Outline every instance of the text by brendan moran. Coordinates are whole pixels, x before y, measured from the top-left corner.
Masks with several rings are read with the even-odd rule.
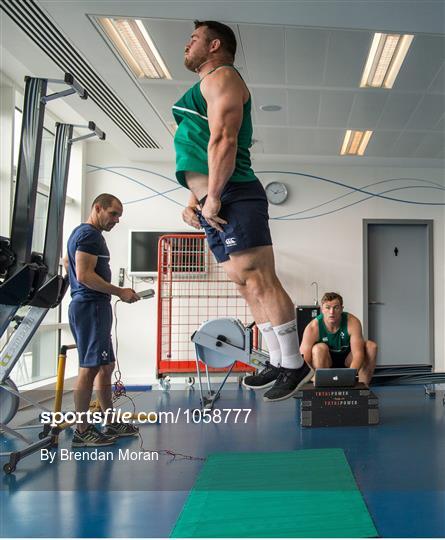
[[[77,451],[70,450],[66,448],[62,448],[58,450],[41,449],[40,454],[41,461],[47,461],[52,464],[57,458],[61,461],[146,461],[155,461],[159,460],[159,453],[155,451],[132,451],[128,449],[120,449],[116,452],[99,450],[95,449],[91,450]]]

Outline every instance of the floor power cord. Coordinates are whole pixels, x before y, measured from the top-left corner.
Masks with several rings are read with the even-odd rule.
[[[115,301],[113,308],[114,323],[115,349],[115,356],[116,368],[114,372],[113,394],[112,397],[113,405],[119,400],[126,397],[131,403],[133,415],[136,415],[136,405],[134,399],[129,395],[127,393],[125,385],[122,379],[122,373],[120,367],[118,356],[119,343],[118,338],[118,329],[117,304],[122,301],[119,299]],[[144,452],[156,452],[160,455],[168,456],[172,458],[171,461],[180,460],[201,461],[205,461],[206,458],[187,455],[170,449],[154,450],[144,448],[144,440],[139,429],[138,434],[140,445],[140,450]]]

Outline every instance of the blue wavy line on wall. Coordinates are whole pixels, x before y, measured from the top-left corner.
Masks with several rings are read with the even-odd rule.
[[[347,208],[363,202],[374,197],[371,195],[354,202],[329,211],[317,214],[313,214],[309,216],[299,217],[290,217],[292,216],[309,211],[309,209],[282,216],[271,218],[279,221],[296,220],[300,220],[311,219],[324,216],[335,213]],[[444,188],[439,188],[432,186],[405,186],[386,190],[379,193],[382,194],[388,193],[400,190],[415,189],[433,189],[443,191],[445,191]],[[444,206],[445,203],[424,203],[415,201],[413,204],[429,204],[440,205]],[[324,205],[329,203],[323,203]]]
[[[445,188],[439,184],[429,180],[414,178],[397,178],[381,180],[359,188],[334,180],[310,174],[288,171],[264,170],[262,171],[257,171],[257,174],[280,174],[300,176],[333,184],[349,190],[348,192],[344,194],[309,208],[285,215],[270,218],[274,220],[300,220],[313,219],[335,213],[375,197],[394,202],[405,204],[429,206],[445,206],[445,203],[409,200],[391,197],[385,194],[410,189],[432,189],[444,192]],[[126,166],[115,166],[103,167],[87,164],[90,169],[87,174],[93,173],[99,171],[106,171],[120,176],[155,193],[146,197],[124,202],[124,205],[132,204],[148,200],[160,196],[184,208],[184,205],[167,196],[166,194],[184,188],[178,185],[176,180],[151,170],[136,167]],[[125,169],[145,172],[164,179],[177,185],[177,187],[161,192],[154,189],[130,176],[116,171],[115,169]],[[327,205],[344,198],[357,193],[365,195],[362,199],[353,202],[328,211],[307,216],[295,217],[313,210]],[[395,181],[414,181],[429,185],[404,186],[390,189],[375,193],[367,190],[367,188]]]
[[[354,189],[344,194],[309,208],[273,219],[281,219],[286,220],[290,216],[296,216],[324,206],[354,194],[357,191]],[[412,181],[421,182],[435,186],[441,191],[445,191],[445,188],[439,184],[428,180],[413,178],[392,178],[375,182],[362,187],[365,188],[396,181]],[[369,196],[348,205],[342,206],[331,212],[338,211],[372,198],[372,196]],[[381,192],[379,193],[386,193],[400,189],[409,189],[418,188],[425,189],[426,186],[405,186]]]
[[[124,205],[132,204],[138,202],[151,199],[160,196],[182,207],[186,206],[165,195],[165,194],[184,188],[178,184],[177,180],[168,177],[154,171],[135,167],[123,166],[118,166],[100,167],[95,165],[87,164],[91,169],[86,173],[89,174],[99,171],[106,171],[125,178],[134,183],[139,185],[144,188],[154,192],[154,195],[130,201],[123,202]],[[174,183],[177,187],[161,192],[160,192],[150,187],[138,180],[125,174],[118,172],[113,169],[126,169],[146,172]]]
[[[278,220],[301,220],[317,218],[337,212],[349,207],[363,202],[371,198],[375,197],[404,204],[408,204],[432,206],[445,206],[445,203],[436,202],[415,201],[386,196],[385,193],[408,189],[435,189],[443,192],[445,189],[442,185],[428,180],[413,178],[402,178],[382,180],[369,184],[363,188],[357,188],[341,182],[314,175],[303,173],[287,171],[267,170],[256,171],[257,174],[286,174],[305,177],[318,180],[340,186],[351,191],[343,195],[321,204],[295,213],[275,217],[270,219]],[[296,215],[301,214],[328,204],[354,193],[360,193],[368,196],[344,206],[325,212],[302,217],[291,217]],[[395,188],[377,193],[368,191],[364,188],[370,187],[384,183],[402,180],[415,181],[430,184],[429,186],[407,186]]]

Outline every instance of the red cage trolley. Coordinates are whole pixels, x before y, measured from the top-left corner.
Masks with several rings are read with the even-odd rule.
[[[168,388],[168,381],[164,380],[167,375],[184,374],[189,385],[194,384],[196,371],[195,347],[191,340],[192,335],[203,321],[214,318],[232,317],[238,319],[245,325],[252,321],[246,302],[239,294],[235,286],[227,277],[221,266],[216,261],[208,248],[204,234],[183,234],[164,235],[159,239],[158,250],[158,297],[157,350],[157,374],[163,387]],[[253,367],[237,362],[232,371],[245,373],[254,371]],[[254,342],[256,346],[258,333],[254,327]],[[224,372],[224,369],[208,368],[213,372]],[[205,366],[200,362],[200,371],[205,371]]]

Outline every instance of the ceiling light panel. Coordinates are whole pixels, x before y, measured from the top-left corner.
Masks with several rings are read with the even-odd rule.
[[[72,73],[79,84],[88,89],[89,97],[118,128],[139,148],[159,149],[160,147],[137,119],[133,113],[101,76],[88,59],[76,49],[68,38],[53,22],[46,12],[35,2],[28,2],[10,0],[1,4],[1,8],[35,45],[63,72]]]
[[[408,35],[375,33],[373,39],[360,83],[360,87],[387,88],[392,88],[414,37],[413,35]]]
[[[114,47],[117,53],[138,79],[172,79],[170,73],[146,28],[140,19],[110,18],[100,17],[97,20]]]
[[[369,130],[365,131],[361,131],[347,130],[344,139],[340,153],[340,155],[349,155],[364,156],[365,151],[373,132]]]

